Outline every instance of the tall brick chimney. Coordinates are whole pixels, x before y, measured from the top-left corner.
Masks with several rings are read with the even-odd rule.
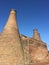
[[[13,34],[17,28],[18,31],[18,28],[16,16],[16,10],[11,10],[10,13],[8,20],[4,28],[4,31],[8,32],[6,33],[11,33],[13,30]]]
[[[37,29],[34,29],[33,32],[33,38],[37,40],[42,40],[40,38],[40,34],[39,34]]]
[[[0,61],[0,65],[24,65],[23,52],[22,50],[20,38],[18,29],[16,17],[16,11],[15,10],[11,10],[10,15],[7,22],[1,35],[1,39],[0,40],[2,40],[0,44],[0,53],[1,51],[0,56],[1,56]]]

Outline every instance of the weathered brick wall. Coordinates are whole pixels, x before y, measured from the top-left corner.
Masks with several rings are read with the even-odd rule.
[[[26,64],[32,64],[37,63],[48,62],[49,61],[48,56],[48,50],[46,44],[44,42],[36,40],[37,39],[28,38],[24,36],[22,36],[23,43],[22,41],[23,46],[24,50],[23,48],[24,52],[24,56],[26,61],[25,62]],[[29,63],[28,62],[29,59]],[[27,55],[27,53],[28,53],[28,54]],[[29,55],[29,56],[28,57],[28,55]],[[26,59],[26,57],[27,57],[27,58]]]

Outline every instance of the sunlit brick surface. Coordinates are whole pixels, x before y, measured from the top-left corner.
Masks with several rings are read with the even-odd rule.
[[[19,35],[19,33],[16,20],[16,13],[13,9],[10,13],[10,15],[8,20],[3,30],[3,31],[0,36],[0,65],[23,65],[24,64],[23,60],[24,62],[22,49],[21,47],[21,43]]]

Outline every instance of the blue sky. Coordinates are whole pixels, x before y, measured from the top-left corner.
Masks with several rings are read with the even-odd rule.
[[[5,24],[7,21],[9,15],[9,11],[12,9],[16,9],[17,11],[17,17],[18,25],[20,33],[25,35],[29,37],[32,37],[33,35],[33,29],[37,28],[40,34],[42,40],[47,43],[48,49],[49,47],[49,0],[0,0],[0,33],[2,31],[5,25]]]

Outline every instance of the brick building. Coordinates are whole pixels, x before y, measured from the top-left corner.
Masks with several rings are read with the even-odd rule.
[[[36,63],[38,63],[49,62],[49,55],[46,43],[43,42],[40,37],[40,34],[39,34],[37,29],[34,29],[33,32],[33,37],[32,38],[26,37],[28,36],[22,35],[20,34],[18,28],[16,16],[16,11],[15,10],[11,10],[8,20],[1,34],[0,35],[0,65],[31,65],[32,63],[32,65]]]

